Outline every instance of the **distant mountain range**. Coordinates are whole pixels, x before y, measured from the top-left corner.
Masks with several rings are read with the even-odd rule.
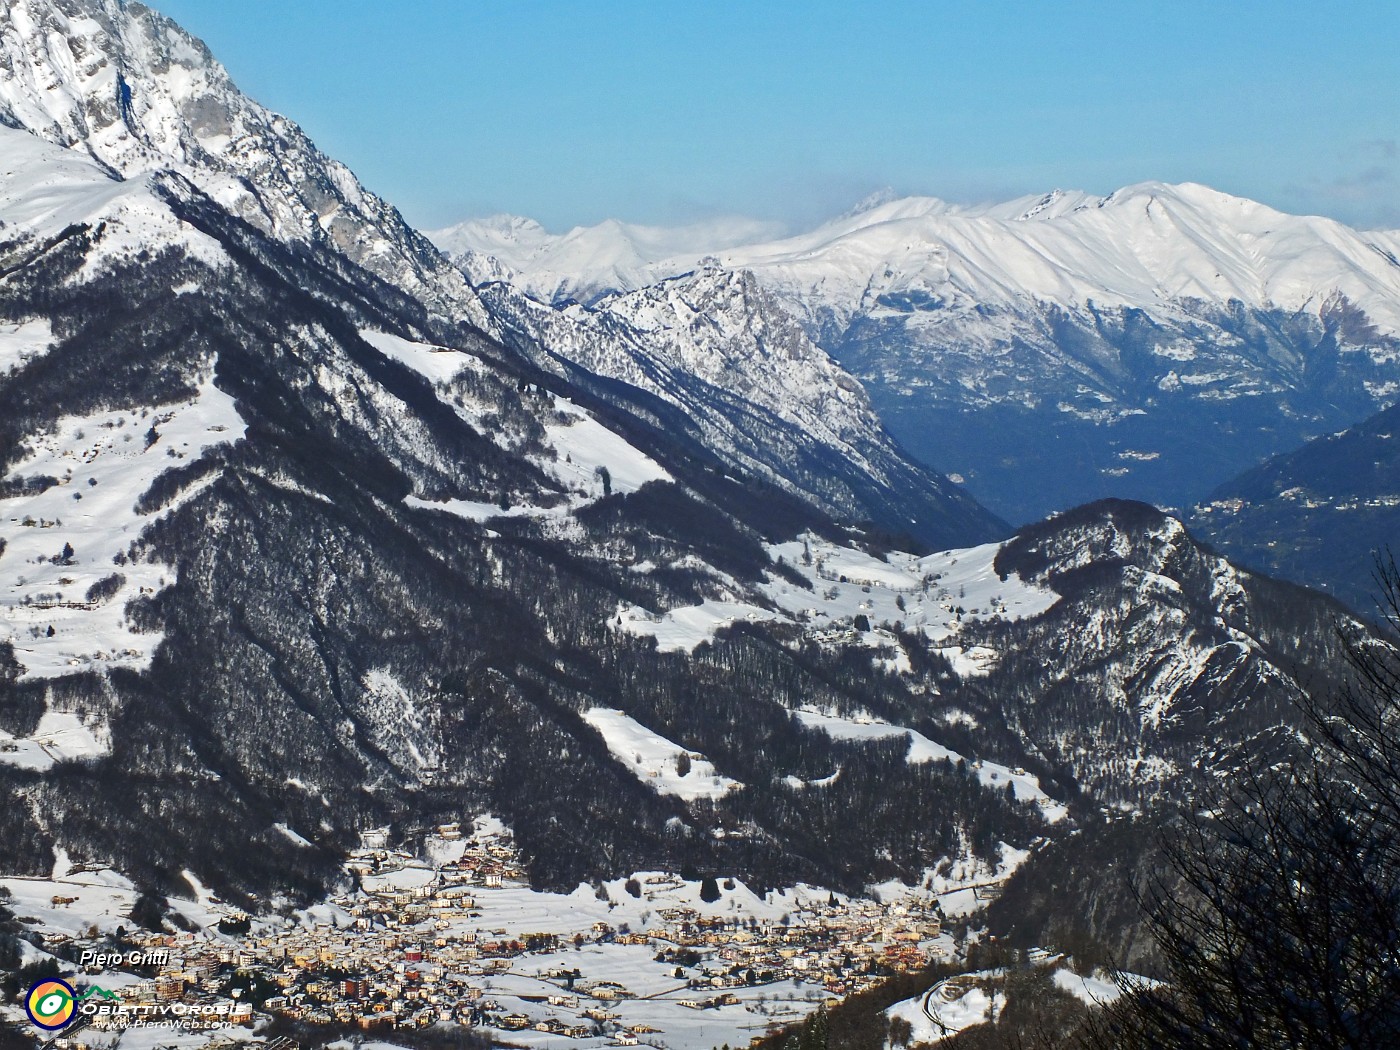
[[[844,215],[796,236],[772,237],[773,224],[731,218],[673,229],[608,222],[553,236],[532,220],[501,215],[436,231],[429,236],[452,256],[472,251],[495,256],[514,271],[519,285],[549,302],[570,298],[586,302],[606,292],[635,289],[692,268],[706,255],[731,268],[752,270],[792,301],[849,317],[882,297],[927,293],[947,308],[1018,304],[1028,298],[1068,305],[1092,300],[1100,306],[1158,310],[1171,301],[1239,302],[1249,309],[1316,310],[1331,291],[1346,296],[1392,332],[1399,330],[1400,232],[1359,232],[1331,219],[1291,215],[1196,184],[1148,183],[1126,187],[1104,197],[1061,190],[990,205],[956,205],[931,197],[872,196]]]
[[[1219,487],[1195,509],[1191,526],[1234,559],[1264,571],[1328,591],[1367,616],[1378,616],[1382,596],[1375,573],[1384,558],[1400,555],[1400,406],[1393,406],[1344,431],[1316,439],[1298,449],[1273,458]]]
[[[781,224],[744,219],[717,220],[674,228],[640,226],[611,220],[592,227],[580,227],[562,235],[551,235],[533,219],[503,215],[462,223],[430,235],[448,255],[485,254],[507,265],[518,285],[546,303],[575,299],[586,302],[612,292],[634,290],[692,268],[697,261],[713,252],[776,239],[784,233]]]
[[[863,381],[887,426],[918,458],[961,479],[986,506],[1013,523],[1105,495],[1124,495],[1182,508],[1261,459],[1362,419],[1391,402],[1400,386],[1400,234],[1359,232],[1325,218],[1293,216],[1197,185],[1144,183],[1101,197],[1059,191],[991,206],[962,207],[930,198],[878,199],[801,236],[733,245],[743,225],[725,222],[705,244],[699,227],[675,233],[610,224],[552,237],[521,219],[499,219],[438,232],[433,238],[471,271],[473,252],[498,257],[515,286],[544,301],[594,301],[684,273],[700,265],[748,271],[805,327],[809,337]]]

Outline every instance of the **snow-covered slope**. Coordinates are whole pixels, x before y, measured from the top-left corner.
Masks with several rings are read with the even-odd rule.
[[[689,799],[720,797],[744,785],[717,773],[714,766],[704,756],[692,752],[655,733],[620,711],[604,708],[593,708],[583,713],[584,720],[602,735],[611,753],[638,778],[661,793]]]
[[[175,465],[196,462],[210,446],[237,441],[245,428],[231,400],[206,380],[190,401],[152,411],[142,408],[59,419],[52,433],[34,438],[32,452],[18,463],[6,481],[48,477],[57,483],[0,501],[0,537],[5,541],[0,566],[0,642],[9,642],[26,675],[52,679],[84,668],[147,667],[162,636],[136,627],[125,613],[129,603],[143,595],[153,595],[173,581],[173,568],[158,562],[132,561],[126,553],[149,524],[169,514],[199,489],[193,484],[156,510],[140,505],[157,478]]]
[[[245,97],[202,43],[147,6],[122,0],[8,0],[0,9],[0,123],[27,130],[53,143],[86,152],[110,172],[127,179],[164,169],[179,172],[243,220],[284,240],[325,244],[437,309],[484,328],[489,322],[467,287],[425,239],[409,228],[394,208],[364,189],[346,167],[320,153],[296,124]]]
[[[27,132],[0,126],[0,242],[52,242],[70,229],[84,225],[102,230],[83,270],[89,273],[118,259],[131,259],[141,252],[174,247],[213,266],[221,265],[225,255],[215,241],[176,217],[159,191],[165,176],[145,173],[126,180],[115,177],[88,155],[54,145]],[[0,350],[0,369],[5,368],[5,358]]]

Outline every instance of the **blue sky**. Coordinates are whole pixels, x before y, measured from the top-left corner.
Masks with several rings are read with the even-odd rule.
[[[558,230],[611,217],[661,224],[739,213],[801,225],[835,213],[881,187],[965,201],[996,199],[1059,187],[1103,192],[1141,180],[1198,181],[1290,210],[1332,215],[1361,226],[1400,226],[1400,2],[1360,0],[1334,5],[1281,1],[1057,2],[695,2],[496,0],[148,0],[207,42],[248,94],[299,121],[315,140],[423,228],[500,211],[529,215]]]

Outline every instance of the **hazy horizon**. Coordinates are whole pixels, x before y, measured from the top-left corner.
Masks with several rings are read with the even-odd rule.
[[[1057,186],[1031,192],[976,199],[956,199],[930,192],[901,193],[892,187],[883,187],[824,214],[803,221],[788,221],[732,212],[717,211],[709,216],[679,220],[673,223],[635,222],[622,216],[606,216],[594,222],[553,225],[540,221],[536,216],[506,211],[489,212],[469,215],[436,227],[420,227],[429,232],[439,232],[470,223],[485,223],[499,219],[517,219],[535,222],[551,236],[562,236],[579,229],[589,229],[615,222],[625,227],[673,231],[691,227],[700,228],[728,223],[771,227],[773,239],[797,236],[847,215],[875,206],[874,201],[918,198],[937,199],[961,209],[974,209],[1006,204],[1016,200],[1034,199],[1058,192],[1067,193],[1083,192],[1098,197],[1105,197],[1130,187],[1164,180],[1142,180],[1102,190],[1087,190],[1081,187]],[[1303,211],[1294,212],[1265,201],[1257,201],[1286,214],[1313,215],[1334,219],[1361,231],[1400,232],[1395,224],[1352,224],[1333,215]],[[1183,180],[1169,185],[1200,184],[1200,180]],[[1229,192],[1214,186],[1207,187],[1225,193]]]
[[[228,4],[211,0],[155,0],[153,5],[205,40],[247,93],[301,123],[323,149],[343,161],[422,229],[498,214],[528,215],[553,232],[615,219],[637,225],[674,226],[721,216],[744,216],[800,228],[841,213],[879,188],[967,203],[999,201],[1060,188],[1102,194],[1142,181],[1198,182],[1287,211],[1325,215],[1362,228],[1400,228],[1400,133],[1393,115],[1400,56],[1388,43],[1400,35],[1400,7],[1373,1],[1326,12],[1302,3],[1181,4],[1124,15],[1122,5],[1100,2],[1064,5],[947,3],[938,8],[892,0],[854,14],[835,2],[674,9],[614,0],[583,8],[548,1],[477,8],[435,0],[399,7],[358,0]]]

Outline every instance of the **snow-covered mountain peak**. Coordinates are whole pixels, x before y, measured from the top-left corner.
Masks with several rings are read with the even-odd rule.
[[[527,253],[537,251],[551,242],[553,238],[542,225],[533,219],[503,213],[462,223],[433,235],[436,244],[444,251],[453,255],[463,254],[469,251],[485,252],[503,260],[523,252]]]
[[[1098,205],[1102,198],[1080,191],[1069,191],[1056,188],[1048,193],[1027,195],[1003,202],[964,207],[958,210],[960,214],[972,216],[983,216],[1020,222],[1054,220],[1077,210]]]
[[[895,222],[923,219],[932,216],[955,214],[959,207],[937,197],[927,196],[911,196],[884,200],[863,208],[858,208],[820,226],[811,235],[823,233],[828,237],[838,236]],[[799,235],[791,240],[801,240],[804,235]]]
[[[915,293],[948,307],[1015,306],[1037,301],[1075,308],[1088,303],[1162,311],[1185,299],[1224,304],[1236,300],[1256,309],[1315,310],[1337,291],[1391,331],[1400,331],[1400,270],[1378,253],[1373,239],[1326,218],[1292,215],[1200,185],[1150,182],[1126,187],[1104,198],[1062,192],[985,207],[953,208],[927,198],[912,198],[883,205],[852,219],[840,219],[801,236],[721,253],[725,264],[755,270],[760,279],[810,314],[825,309],[844,317],[877,297]]]
[[[0,8],[0,122],[88,155],[122,178],[172,169],[243,220],[285,241],[306,241],[329,247],[444,313],[489,328],[489,320],[462,277],[386,203],[364,189],[345,166],[320,153],[296,124],[244,96],[204,45],[167,18],[140,4],[109,0],[10,0]]]
[[[1147,180],[1121,187],[1101,199],[1104,206],[1124,203],[1136,199],[1156,197],[1179,201],[1200,207],[1226,208],[1231,207],[1246,207],[1267,208],[1258,202],[1222,191],[1201,183],[1190,181],[1171,183],[1160,180]]]
[[[756,368],[759,362],[787,362],[804,365],[818,374],[800,377],[767,373],[760,385],[768,389],[749,391],[782,413],[792,412],[797,392],[791,382],[802,381],[816,389],[829,388],[830,395],[861,414],[870,412],[865,392],[813,343],[748,270],[735,271],[704,264],[694,272],[630,293],[620,293],[600,301],[596,309],[625,318],[640,332],[674,334],[687,349],[688,369],[705,378],[718,380],[722,372],[738,373]]]
[[[857,202],[843,214],[842,218],[848,218],[857,216],[900,199],[900,195],[892,187],[886,187],[869,194]]]

